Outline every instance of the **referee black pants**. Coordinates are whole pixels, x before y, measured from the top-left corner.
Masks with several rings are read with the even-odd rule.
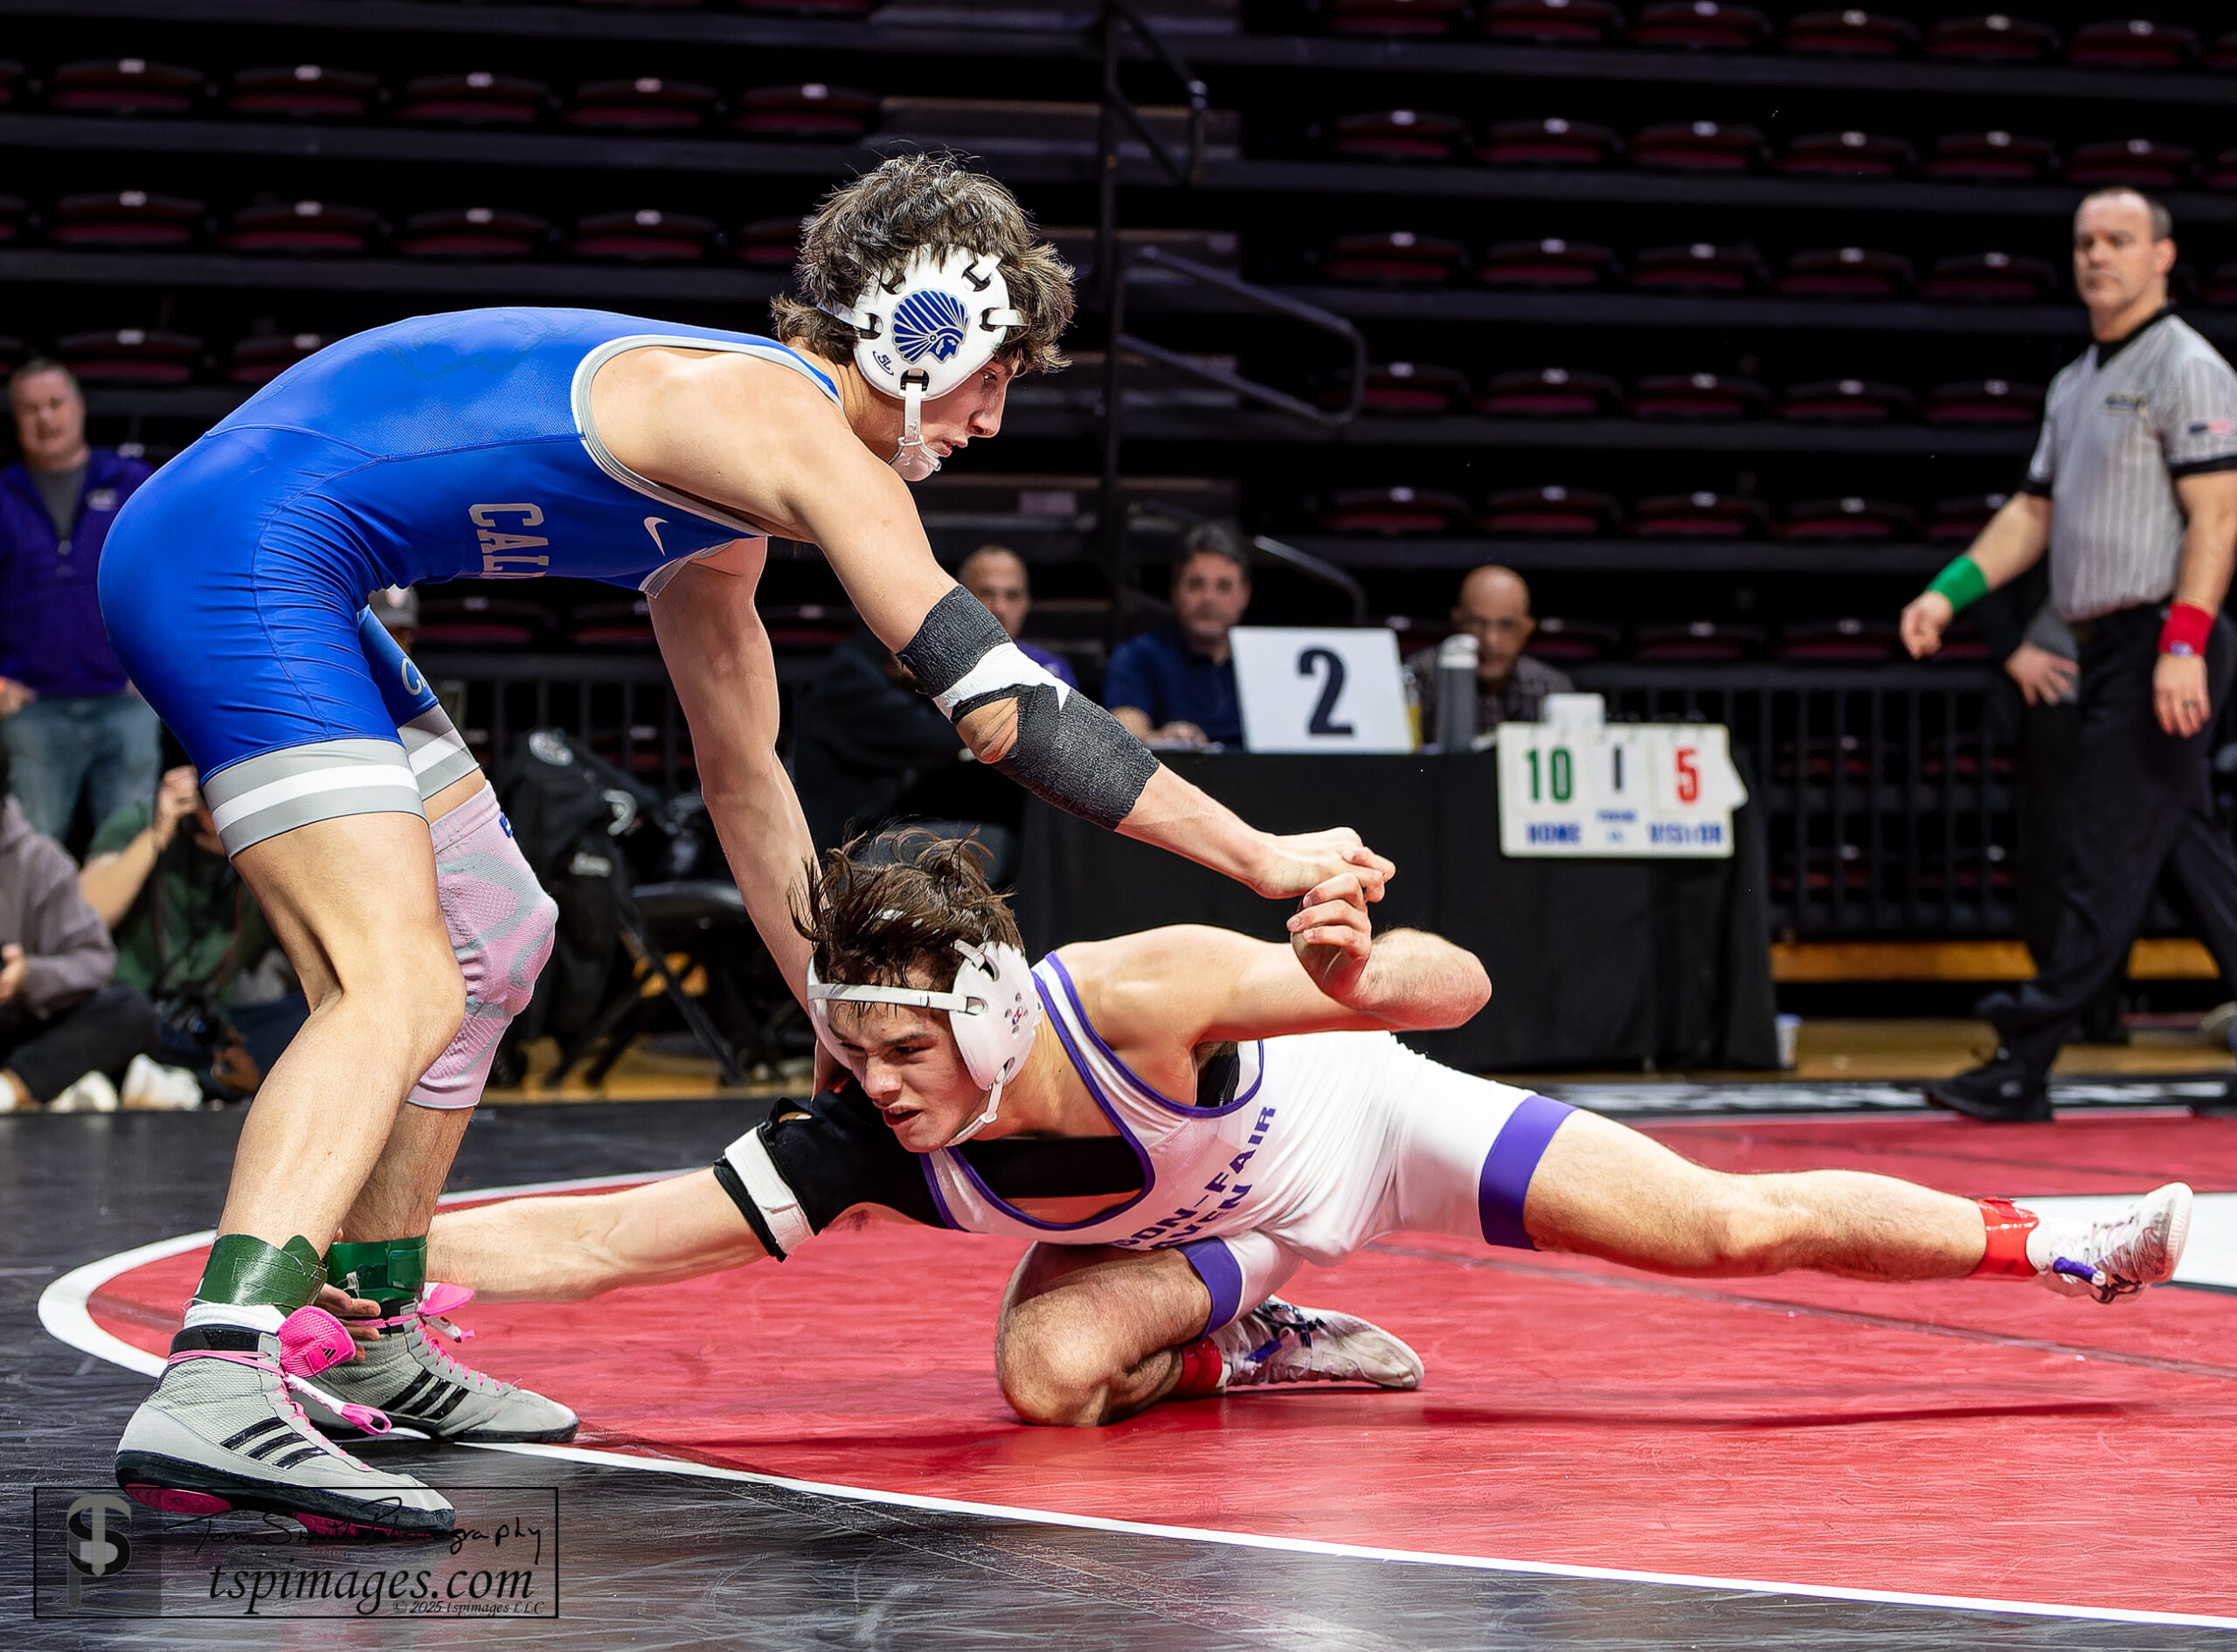
[[[2153,703],[2153,678],[2164,608],[2155,605],[2120,610],[2081,627],[2080,719],[2070,860],[2060,884],[2062,909],[2048,957],[2039,960],[2039,976],[2014,994],[1996,994],[1982,1006],[2007,1049],[2037,1075],[2047,1070],[2083,1007],[2120,972],[2153,891],[2163,881],[2178,909],[2213,955],[2227,981],[2237,985],[2237,850],[2213,815],[2210,788],[2212,721],[2197,736],[2178,740],[2160,729]],[[2237,675],[2237,627],[2217,617],[2208,647],[2208,682],[2213,708],[2220,711]]]

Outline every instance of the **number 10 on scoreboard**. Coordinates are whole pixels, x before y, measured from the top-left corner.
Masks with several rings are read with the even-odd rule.
[[[1498,730],[1502,851],[1511,856],[1669,856],[1720,859],[1732,853],[1731,810],[1745,800],[1745,791],[1729,759],[1727,730],[1721,725],[1622,724],[1591,728],[1508,722]]]

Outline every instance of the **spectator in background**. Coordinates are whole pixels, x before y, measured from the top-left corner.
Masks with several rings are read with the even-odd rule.
[[[120,1100],[114,1079],[140,1077],[140,1063],[156,1043],[156,1015],[144,994],[110,981],[117,955],[99,916],[79,894],[75,867],[59,845],[31,829],[16,798],[7,794],[0,804],[0,1110],[13,1111],[46,1103],[59,1110],[115,1110]],[[8,791],[7,757],[0,747],[0,796]]]
[[[964,560],[957,573],[958,583],[991,612],[1022,652],[1071,688],[1079,686],[1070,663],[1063,655],[1019,639],[1032,605],[1027,568],[1022,557],[1004,546],[991,544],[980,547]]]
[[[145,463],[86,444],[84,400],[73,376],[58,363],[37,357],[16,371],[8,388],[22,460],[0,474],[0,737],[12,756],[17,796],[32,829],[59,840],[67,832],[82,789],[96,824],[133,799],[153,796],[159,763],[157,716],[133,689],[108,640],[97,607],[96,577],[103,544],[119,508],[151,472]]]
[[[86,902],[114,937],[116,979],[151,997],[159,1011],[162,1054],[233,1093],[252,1094],[308,1016],[308,1004],[256,902],[225,856],[190,764],[166,771],[152,800],[127,804],[98,828],[77,882]]]
[[[1451,618],[1454,629],[1474,637],[1478,646],[1479,730],[1487,731],[1501,722],[1539,721],[1546,695],[1571,692],[1573,685],[1566,675],[1523,652],[1536,627],[1527,584],[1513,570],[1489,563],[1472,570],[1463,580]],[[1436,645],[1408,655],[1403,666],[1422,708],[1423,743],[1438,742]]]
[[[1118,722],[1146,743],[1160,746],[1240,745],[1242,731],[1229,632],[1242,619],[1251,597],[1248,556],[1236,534],[1214,522],[1191,528],[1181,541],[1181,558],[1174,565],[1170,594],[1174,623],[1130,639],[1113,651],[1105,676],[1105,702]]]

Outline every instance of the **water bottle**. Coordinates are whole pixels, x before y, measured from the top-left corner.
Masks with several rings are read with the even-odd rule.
[[[1455,632],[1439,645],[1437,659],[1437,726],[1440,750],[1446,753],[1468,752],[1477,734],[1479,701],[1477,674],[1479,647],[1476,638],[1467,632]]]

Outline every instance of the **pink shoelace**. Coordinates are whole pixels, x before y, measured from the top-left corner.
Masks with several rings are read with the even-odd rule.
[[[356,1358],[355,1344],[345,1324],[328,1311],[307,1305],[288,1317],[278,1331],[279,1356],[215,1350],[192,1350],[170,1356],[166,1368],[196,1359],[217,1359],[277,1374],[283,1383],[283,1395],[296,1420],[307,1429],[312,1426],[293,1393],[308,1394],[357,1427],[376,1434],[389,1432],[393,1425],[378,1408],[346,1402],[308,1379],[329,1366]],[[328,1441],[332,1449],[360,1469],[367,1466]]]
[[[459,1328],[443,1316],[471,1301],[475,1294],[472,1289],[452,1284],[431,1282],[425,1286],[419,1302],[397,1314],[361,1323],[370,1324],[384,1333],[392,1329],[409,1331],[415,1327],[432,1329],[454,1342],[461,1343],[474,1337],[474,1331]],[[438,1358],[440,1374],[466,1387],[483,1375],[454,1358],[441,1344],[430,1337],[426,1344]]]

